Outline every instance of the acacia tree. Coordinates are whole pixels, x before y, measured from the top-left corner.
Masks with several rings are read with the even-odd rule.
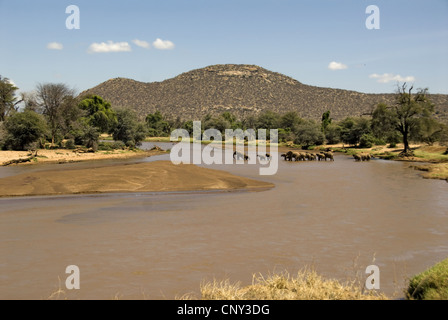
[[[373,114],[374,120],[382,119],[376,123],[383,123],[385,128],[392,127],[401,135],[404,146],[403,155],[412,155],[409,144],[409,138],[412,131],[417,129],[423,118],[429,118],[433,112],[434,106],[429,99],[428,94],[428,89],[419,89],[417,93],[412,94],[413,86],[408,89],[405,82],[400,88],[398,85],[395,104],[390,106],[378,105]]]
[[[74,97],[75,91],[64,84],[58,84],[48,83],[46,84],[38,84],[37,89],[37,98],[41,113],[46,116],[51,136],[52,143],[54,145],[55,139],[63,128],[67,126],[67,116],[74,117],[75,118],[77,111],[76,101]]]

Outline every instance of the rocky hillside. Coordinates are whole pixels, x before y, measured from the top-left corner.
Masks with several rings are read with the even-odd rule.
[[[111,102],[114,107],[128,107],[134,109],[142,117],[157,110],[171,118],[175,118],[199,120],[205,115],[209,113],[213,115],[229,111],[241,117],[251,114],[255,115],[267,110],[283,113],[290,111],[298,111],[301,117],[319,119],[324,111],[330,110],[333,118],[337,120],[345,117],[370,113],[377,104],[381,102],[391,103],[393,99],[393,94],[368,94],[338,89],[316,87],[303,84],[294,79],[278,73],[272,72],[255,65],[232,65],[216,65],[183,73],[176,77],[162,82],[144,83],[128,79],[120,78],[111,79],[80,94],[97,94]],[[448,120],[448,95],[432,95],[431,97],[436,106],[437,116],[441,119]]]

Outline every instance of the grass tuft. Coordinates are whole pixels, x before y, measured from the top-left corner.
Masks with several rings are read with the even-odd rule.
[[[388,299],[385,295],[372,291],[365,291],[362,285],[357,281],[342,283],[336,280],[330,279],[325,279],[315,271],[310,269],[303,269],[295,276],[291,276],[288,272],[284,272],[272,274],[266,277],[260,274],[253,276],[252,284],[248,286],[242,287],[240,282],[232,283],[228,280],[219,281],[203,282],[200,288],[202,300],[384,300]]]
[[[448,300],[448,258],[421,273],[415,276],[410,280],[407,291],[407,299],[412,300]]]

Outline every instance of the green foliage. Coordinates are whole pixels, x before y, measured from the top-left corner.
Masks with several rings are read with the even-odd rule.
[[[85,118],[87,122],[90,126],[95,127],[102,133],[106,133],[111,131],[117,123],[117,119],[116,115],[111,106],[111,104],[99,96],[95,95],[91,95],[83,98],[78,107],[86,112]]]
[[[70,130],[71,124],[77,120],[79,116],[79,110],[74,97],[74,90],[69,88],[64,84],[58,84],[48,83],[46,84],[39,84],[37,87],[37,98],[38,107],[47,120],[48,125],[52,142],[54,143],[61,140],[64,135]]]
[[[334,123],[330,123],[326,128],[325,133],[325,137],[326,139],[328,144],[336,144],[340,142],[341,140],[341,135],[342,129],[340,125]]]
[[[284,143],[290,141],[294,141],[296,138],[295,134],[288,128],[288,129],[279,128],[278,131],[278,141]]]
[[[322,116],[322,130],[325,134],[327,128],[332,122],[331,113],[330,111],[326,111]]]
[[[146,118],[146,123],[148,130],[147,134],[151,137],[166,137],[170,135],[171,131],[171,126],[169,122],[165,120],[162,114],[158,111],[157,111],[153,114],[148,114]]]
[[[370,120],[366,118],[360,117],[348,117],[339,123],[341,130],[341,140],[345,143],[352,145],[358,145],[360,142],[362,136],[366,134],[370,134],[371,132]]]
[[[299,124],[303,121],[300,117],[297,112],[288,112],[281,117],[280,123],[280,127],[290,132],[296,130]]]
[[[221,114],[221,117],[225,120],[232,126],[237,122],[237,117],[233,114],[229,112],[223,112],[225,113]]]
[[[376,140],[374,136],[371,134],[363,134],[360,139],[359,146],[359,147],[364,148],[371,148],[374,144]]]
[[[0,74],[0,122],[5,121],[7,117],[14,113],[16,110],[16,106],[19,102],[15,94],[18,88],[13,85],[8,78],[3,78]]]
[[[121,141],[115,141],[113,142],[100,142],[98,146],[98,150],[105,151],[123,150],[126,149],[126,145]]]
[[[448,300],[448,259],[445,259],[427,270],[415,276],[411,279],[407,289],[407,299],[418,300]]]
[[[307,149],[311,146],[316,145],[321,145],[325,142],[325,137],[321,130],[321,126],[314,121],[310,120],[305,120],[298,126],[295,132],[296,138],[294,143],[300,145],[305,149]]]
[[[6,133],[4,144],[6,147],[15,150],[26,150],[32,144],[39,141],[40,139],[44,137],[47,132],[47,126],[44,118],[40,115],[31,111],[26,111],[21,113],[17,113],[11,116],[5,121],[4,126]]]
[[[448,131],[448,127],[445,125],[437,121],[436,119],[428,117],[424,117],[417,120],[415,120],[419,122],[411,133],[410,136],[411,140],[421,142],[427,143],[429,145],[433,145],[437,141],[443,141],[447,131]]]
[[[434,126],[425,120],[431,118],[431,116],[434,110],[434,106],[428,96],[428,89],[419,89],[416,94],[412,94],[413,86],[408,90],[405,82],[400,89],[399,86],[396,95],[396,102],[393,106],[388,106],[384,104],[379,104],[373,114],[372,124],[375,132],[379,134],[380,132],[389,133],[393,131],[397,132],[401,135],[404,146],[404,155],[410,151],[409,144],[410,135],[421,132],[422,126],[426,122],[427,126],[425,136],[431,136],[434,132],[430,129]]]
[[[231,123],[221,116],[217,117],[213,117],[203,124],[203,128],[204,130],[211,129],[215,129],[219,131],[223,134],[224,134],[226,129],[230,129],[232,128]]]
[[[189,121],[185,121],[182,127],[183,129],[187,130],[191,137],[192,133],[193,135],[193,130],[194,126],[193,125],[193,121],[191,120],[187,120]]]
[[[126,146],[131,147],[135,147],[141,144],[142,141],[146,138],[147,132],[146,126],[138,121],[136,113],[128,109],[121,109],[116,111],[117,117],[117,124],[113,132],[113,136],[114,140],[122,141]]]
[[[266,112],[260,114],[257,120],[256,127],[256,129],[264,129],[268,130],[273,129],[277,129],[281,127],[281,119],[280,115],[274,112],[270,111],[266,111]]]
[[[65,144],[65,148],[68,149],[72,150],[76,148],[75,142],[74,139],[68,139]]]

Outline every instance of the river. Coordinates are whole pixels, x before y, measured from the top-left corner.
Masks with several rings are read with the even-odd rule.
[[[306,266],[311,266],[324,276],[342,281],[356,277],[362,281],[367,278],[365,270],[368,265],[378,265],[380,272],[380,291],[393,298],[400,298],[407,278],[448,257],[448,184],[444,181],[422,179],[417,171],[410,169],[408,163],[378,160],[358,163],[348,156],[336,155],[334,162],[287,162],[280,160],[277,175],[259,176],[257,166],[237,165],[212,165],[211,168],[228,171],[235,174],[274,183],[276,188],[259,192],[201,192],[117,194],[17,198],[0,199],[0,299],[46,299],[60,287],[68,299],[173,299],[187,293],[198,294],[201,281],[217,279],[250,284],[254,273],[267,274],[286,270],[292,274]],[[109,164],[169,159],[168,154],[145,159],[59,165],[60,170]],[[80,271],[80,290],[65,289],[66,269],[68,265],[77,265]],[[53,169],[55,164],[0,168],[0,177],[38,170]]]

